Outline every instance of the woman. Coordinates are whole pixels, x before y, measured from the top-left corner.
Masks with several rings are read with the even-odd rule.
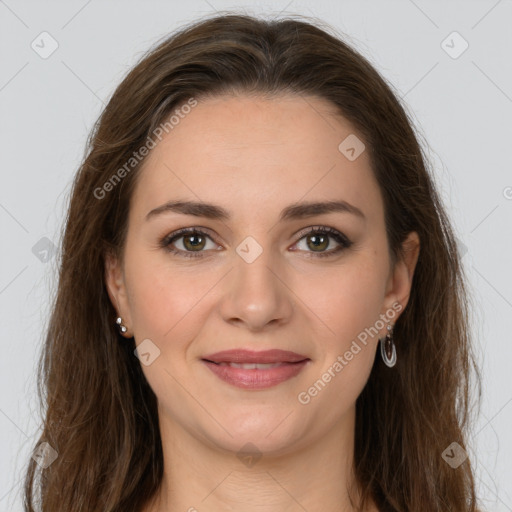
[[[474,474],[466,452],[470,370],[478,372],[471,349],[465,281],[453,232],[409,119],[390,87],[366,60],[335,35],[302,19],[267,21],[229,13],[206,19],[182,29],[146,55],[117,88],[91,135],[88,153],[74,182],[63,243],[59,285],[39,371],[47,407],[43,431],[27,473],[24,510],[109,511],[241,510],[298,511],[476,511]]]

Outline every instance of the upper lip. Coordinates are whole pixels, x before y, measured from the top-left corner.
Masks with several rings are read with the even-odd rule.
[[[287,351],[276,349],[261,351],[255,351],[240,349],[234,350],[227,350],[214,353],[203,357],[203,359],[217,363],[225,362],[228,363],[240,363],[238,364],[249,363],[263,364],[268,363],[282,363],[286,362],[293,363],[309,359],[308,357],[291,351]]]

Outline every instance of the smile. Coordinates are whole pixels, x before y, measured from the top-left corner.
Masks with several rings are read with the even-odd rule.
[[[263,389],[275,386],[292,378],[298,375],[311,360],[307,359],[292,363],[288,362],[266,363],[237,363],[227,362],[217,363],[203,359],[203,363],[220,379],[234,386],[247,389]]]

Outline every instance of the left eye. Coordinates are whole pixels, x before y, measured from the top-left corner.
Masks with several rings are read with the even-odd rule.
[[[335,229],[321,226],[321,227],[310,228],[306,232],[302,232],[298,242],[295,245],[299,244],[305,238],[307,247],[315,249],[323,249],[320,251],[305,251],[312,252],[308,257],[326,257],[338,253],[344,249],[349,247],[353,244],[347,237]],[[202,230],[195,228],[184,228],[164,238],[161,242],[161,246],[172,253],[186,257],[199,257],[203,256],[206,240],[208,239],[213,242],[211,236]],[[330,239],[334,239],[338,243],[338,247],[325,252],[325,250],[330,244]],[[176,241],[182,239],[182,243],[183,249],[177,248],[173,245]],[[308,237],[311,242],[307,241]],[[212,250],[219,250],[214,248]]]
[[[321,249],[326,249],[330,244],[330,239],[334,239],[338,243],[338,247],[335,248],[328,251],[322,250],[320,252],[313,250],[314,257],[326,257],[338,253],[342,250],[349,247],[352,243],[343,234],[332,228],[324,227],[314,228],[303,234],[298,243],[305,238],[306,242],[306,246],[310,248]]]

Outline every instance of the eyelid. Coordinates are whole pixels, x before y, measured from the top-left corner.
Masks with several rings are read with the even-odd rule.
[[[302,229],[293,235],[298,240],[292,245],[297,245],[306,235],[313,235],[319,232],[333,239],[339,244],[337,248],[322,252],[309,251],[305,251],[308,257],[326,257],[337,254],[350,247],[353,243],[345,234],[335,228],[323,225],[313,225]],[[160,246],[170,252],[188,257],[206,257],[209,251],[184,251],[180,249],[173,248],[169,248],[174,241],[183,237],[189,234],[194,234],[205,235],[217,244],[216,239],[216,235],[212,235],[212,230],[201,226],[192,226],[178,229],[163,238],[160,242]]]
[[[216,241],[216,237],[210,229],[200,226],[195,226],[191,227],[187,227],[178,229],[162,238],[159,244],[162,248],[168,248],[172,242],[183,237],[187,235],[194,234],[204,235],[208,237],[215,243],[219,245]],[[176,249],[177,250],[170,250],[170,252],[177,252],[181,253],[185,252],[193,255],[193,251],[184,251]],[[197,251],[198,254],[206,251]]]
[[[297,242],[305,236],[317,232],[325,232],[332,236],[337,235],[345,239],[347,243],[349,242],[348,238],[340,231],[336,229],[329,226],[323,225],[314,225],[301,229],[292,236],[297,237]]]
[[[324,225],[314,225],[303,229],[294,235],[298,238],[294,245],[297,245],[304,237],[318,233],[325,234],[323,235],[335,240],[338,245],[336,248],[325,251],[316,252],[314,251],[305,251],[306,257],[316,258],[317,257],[326,257],[335,256],[352,246],[353,242],[342,232],[335,228]]]

